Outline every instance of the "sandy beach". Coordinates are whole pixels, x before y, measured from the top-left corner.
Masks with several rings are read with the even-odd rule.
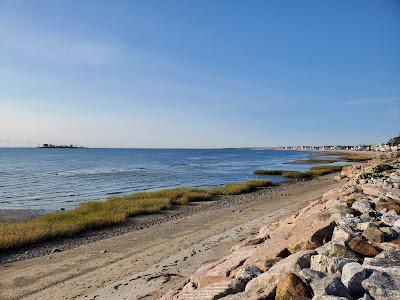
[[[121,299],[127,298],[136,299],[151,299],[167,290],[172,286],[184,280],[201,265],[208,261],[216,260],[228,251],[230,247],[242,239],[257,233],[259,227],[278,220],[297,211],[329,190],[342,184],[334,180],[334,175],[327,175],[308,181],[292,182],[242,195],[223,197],[219,200],[205,203],[196,203],[177,211],[168,211],[159,215],[138,217],[136,225],[126,232],[112,237],[105,234],[104,238],[92,240],[83,238],[82,242],[68,244],[68,240],[55,249],[43,244],[45,250],[41,252],[39,247],[26,251],[35,253],[36,258],[24,259],[23,254],[7,256],[1,265],[0,275],[1,299],[70,299],[94,297],[100,294],[107,299],[117,296]]]

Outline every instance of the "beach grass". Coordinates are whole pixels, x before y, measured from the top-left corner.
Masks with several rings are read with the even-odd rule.
[[[173,205],[185,205],[191,202],[212,200],[212,195],[235,195],[249,192],[261,187],[273,186],[273,183],[264,179],[253,179],[242,182],[229,183],[222,187],[213,188],[209,190],[194,188],[176,188],[145,192],[138,192],[127,196],[113,197],[103,201],[89,201],[81,203],[78,207],[70,210],[48,213],[22,222],[10,223],[0,223],[0,251],[10,249],[17,248],[41,242],[59,238],[71,237],[88,230],[102,228],[123,223],[129,217],[145,214],[149,214],[156,213],[169,208]]]
[[[15,223],[0,223],[0,250],[20,247],[56,238],[70,237],[87,230],[106,227],[123,223],[127,218],[135,215],[156,213],[173,205],[183,205],[195,201],[204,201],[211,200],[211,194],[206,190],[191,188],[177,188],[151,192],[141,192],[126,196],[110,198],[104,201],[89,201],[81,203],[77,208],[70,210],[50,213],[30,219],[26,221]]]
[[[370,160],[372,158],[362,155],[349,155],[345,157],[345,160],[351,162],[362,162]]]
[[[242,182],[235,182],[229,183],[221,187],[216,187],[212,188],[209,190],[211,194],[218,195],[237,195],[250,192],[257,189],[258,188],[262,187],[266,187],[274,185],[271,181],[263,179],[252,179]]]
[[[258,169],[260,170],[255,170],[253,173],[256,175],[279,175],[288,178],[307,178],[309,177],[307,173],[306,172],[291,170],[262,170]]]
[[[310,175],[315,176],[320,176],[329,174],[341,171],[344,166],[330,166],[326,165],[328,166],[319,166],[311,167],[309,171],[307,171]]]
[[[256,175],[278,175],[282,176],[286,178],[299,179],[310,179],[314,177],[320,176],[337,172],[341,171],[341,169],[345,166],[330,166],[326,165],[328,166],[315,166],[306,171],[284,170],[265,170],[259,169],[252,172]]]

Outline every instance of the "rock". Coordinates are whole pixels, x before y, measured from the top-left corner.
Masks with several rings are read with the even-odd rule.
[[[190,289],[182,290],[175,299],[197,299],[212,300],[221,298],[228,295],[240,292],[236,281],[230,280],[232,281],[225,281],[216,283],[200,288],[194,290]]]
[[[279,258],[285,258],[291,255],[292,253],[286,248],[284,249],[278,253],[276,257]]]
[[[371,242],[375,242],[379,243],[384,242],[384,233],[378,228],[367,228],[363,233],[363,235],[367,240]]]
[[[379,228],[383,233],[384,234],[383,238],[385,242],[388,242],[397,238],[398,235],[396,231],[390,227],[379,227]]]
[[[310,285],[311,285],[314,295],[314,297],[319,297],[327,295],[327,296],[331,295],[332,296],[343,297],[350,298],[350,296],[347,290],[347,289],[341,281],[340,278],[334,275],[329,275],[325,277],[320,279],[313,280]],[[320,299],[322,298],[317,298]]]
[[[363,223],[359,223],[356,225],[356,229],[363,231],[364,231],[369,228],[373,228],[372,227],[376,228],[379,227],[375,224],[371,222],[361,222]]]
[[[316,249],[317,253],[319,254],[327,256],[342,257],[354,259],[358,259],[358,258],[353,252],[346,248],[344,242],[341,242],[331,241]]]
[[[244,290],[245,285],[251,280],[256,277],[262,274],[261,270],[258,268],[254,266],[244,266],[237,274],[235,278],[238,282],[240,282],[243,286],[242,290]]]
[[[381,211],[381,210],[385,209],[388,211],[395,211],[396,213],[400,213],[400,205],[394,201],[392,200],[387,200],[379,199],[381,200],[376,203],[375,207],[377,211]]]
[[[361,199],[359,200],[354,202],[351,208],[356,210],[360,212],[361,213],[368,213],[373,210],[373,202],[369,199]]]
[[[363,296],[356,300],[374,300],[370,295],[366,294],[363,295]]]
[[[191,281],[193,282],[200,288],[210,284],[213,284],[222,280],[226,279],[229,275],[231,271],[242,265],[247,258],[254,252],[254,246],[240,248],[240,249],[226,256],[215,262],[204,265],[197,270],[191,277]]]
[[[393,225],[395,227],[400,228],[400,219],[399,219],[395,221]]]
[[[316,248],[331,240],[333,231],[336,225],[336,222],[325,223],[327,222],[322,222],[317,224],[313,224],[313,227],[309,229],[305,229],[304,234],[290,236],[288,240],[288,249],[292,254],[300,250],[311,250]]]
[[[348,300],[348,298],[346,297],[342,297],[326,295],[322,295],[320,296],[316,296],[311,299],[314,300]]]
[[[306,282],[309,283],[313,280],[322,278],[326,276],[324,273],[310,269],[311,268],[304,268],[299,272],[299,276]]]
[[[308,284],[304,283],[298,276],[293,273],[289,273],[283,277],[278,281],[277,286],[275,299],[277,300],[304,299],[312,297],[312,290]]]
[[[356,233],[350,226],[344,225],[340,225],[336,226],[333,232],[332,239],[334,241],[340,241],[345,242],[347,241],[356,235]]]
[[[246,298],[261,297],[266,297],[275,291],[278,281],[284,276],[289,273],[295,273],[300,272],[300,270],[304,268],[308,268],[310,264],[310,257],[317,252],[311,250],[302,250],[288,257],[283,259],[270,268],[268,271],[253,279],[247,284],[245,289],[246,293]]]
[[[365,291],[361,284],[363,280],[365,280],[367,276],[366,270],[359,263],[353,262],[347,264],[343,266],[341,280],[343,284],[347,287],[349,293],[353,298],[357,298],[362,296],[365,292]]]
[[[368,243],[361,237],[353,237],[348,243],[348,247],[353,251],[363,256],[372,257],[378,254],[380,252],[374,246]]]
[[[365,258],[363,263],[363,267],[373,270],[377,270],[377,271],[389,273],[393,277],[400,278],[400,251],[384,251],[373,258]]]
[[[381,215],[381,221],[385,223],[386,225],[390,226],[394,226],[395,222],[400,219],[400,215],[399,217],[396,212],[392,210],[392,211],[387,212]]]
[[[400,249],[400,239],[396,239],[389,242],[379,243],[375,243],[374,246],[379,249],[385,251],[399,251]]]
[[[346,225],[353,228],[357,226],[357,224],[361,222],[360,218],[358,217],[348,217],[338,220],[338,225]]]
[[[354,262],[354,260],[346,258],[340,257],[331,257],[323,255],[315,255],[311,257],[310,268],[316,271],[317,271],[329,274],[335,274],[340,275],[342,271],[343,266],[348,263],[353,262]]]
[[[377,300],[384,299],[400,299],[400,281],[398,278],[394,278],[389,274],[384,272],[374,271],[371,276],[362,282],[363,288],[368,291],[368,292],[373,298]]]
[[[270,237],[268,236],[264,236],[266,237],[260,237],[246,241],[244,244],[244,246],[248,246],[261,244],[262,243],[267,239]]]
[[[268,260],[260,259],[261,260],[254,259],[250,262],[245,261],[245,265],[253,265],[260,269],[262,272],[266,272],[267,271],[274,265],[282,259],[283,258],[275,258],[273,259],[266,259]]]

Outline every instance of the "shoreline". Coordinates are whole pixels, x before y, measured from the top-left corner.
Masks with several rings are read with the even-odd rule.
[[[163,223],[153,220],[153,224],[138,230],[131,230],[120,235],[104,237],[58,252],[46,252],[34,258],[15,261],[8,259],[1,264],[0,277],[0,286],[5,287],[3,296],[10,299],[22,297],[27,299],[72,298],[85,296],[102,289],[124,292],[122,287],[132,287],[129,283],[141,287],[134,290],[144,292],[136,298],[150,299],[172,287],[195,271],[200,265],[223,256],[231,246],[252,234],[256,234],[259,227],[263,224],[277,221],[288,214],[295,212],[330,189],[340,185],[334,178],[334,173],[307,181],[296,181],[242,195],[221,197],[220,200],[207,203],[195,204],[196,209],[186,214],[184,206],[181,215],[170,216],[178,211],[166,211]],[[143,219],[157,217],[157,214],[133,219]],[[114,288],[120,280],[125,281],[121,287]]]
[[[122,235],[129,232],[141,230],[156,225],[162,224],[171,220],[187,217],[197,213],[225,207],[234,207],[251,201],[255,197],[262,197],[269,194],[290,189],[294,186],[306,184],[313,180],[290,180],[290,179],[275,186],[263,188],[258,190],[243,194],[238,195],[216,196],[212,201],[193,202],[183,205],[174,205],[169,209],[163,210],[154,214],[146,214],[129,217],[125,223],[108,227],[83,232],[75,236],[67,238],[59,238],[54,240],[46,241],[16,249],[4,250],[0,254],[0,265],[2,264],[34,258],[50,254],[56,251],[62,251],[75,248],[84,245],[92,243],[100,240]],[[0,210],[0,217],[2,211],[6,213],[12,213],[14,216],[9,217],[22,219],[26,217],[33,217],[47,211],[17,210]],[[336,175],[332,173],[330,176]]]
[[[400,295],[399,289],[400,277],[398,270],[400,263],[400,152],[384,157],[380,157],[361,165],[346,167],[336,178],[342,182],[340,186],[325,193],[321,198],[311,202],[303,209],[275,223],[265,223],[259,230],[257,236],[249,235],[246,240],[237,244],[221,258],[202,265],[194,272],[190,274],[190,279],[182,282],[163,294],[162,300],[205,298],[209,299],[220,298],[235,300],[244,299],[290,299],[294,298],[315,299],[335,298],[346,299],[397,299]],[[106,292],[100,295],[101,300],[112,294]]]

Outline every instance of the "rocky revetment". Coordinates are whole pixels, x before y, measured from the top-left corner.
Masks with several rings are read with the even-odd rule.
[[[247,239],[232,247],[231,252],[217,261],[201,266],[190,278],[163,295],[161,299],[324,299],[400,299],[400,159],[394,156],[375,159],[367,163],[345,167],[337,179],[347,179],[345,185],[329,192],[300,211],[286,219],[262,227],[257,236]]]

